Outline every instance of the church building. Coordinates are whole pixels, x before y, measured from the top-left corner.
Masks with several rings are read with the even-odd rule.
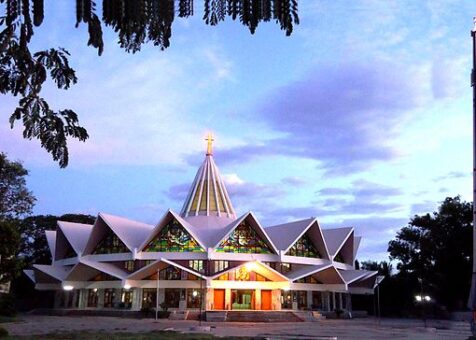
[[[146,309],[167,307],[169,311],[180,310],[248,310],[316,310],[320,311],[351,310],[350,294],[372,294],[377,284],[377,272],[354,269],[354,263],[361,238],[355,235],[352,227],[322,229],[317,219],[313,217],[272,226],[263,226],[251,211],[238,217],[212,154],[211,139],[209,138],[206,156],[196,175],[180,213],[168,209],[155,226],[99,212],[94,225],[58,221],[56,231],[45,231],[52,258],[51,265],[35,265],[24,273],[34,282],[37,290],[56,290],[55,306],[59,308],[92,309],[119,309],[135,311]]]

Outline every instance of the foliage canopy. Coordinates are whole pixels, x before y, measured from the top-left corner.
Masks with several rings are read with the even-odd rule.
[[[10,124],[12,128],[17,120],[23,123],[23,137],[29,139],[38,139],[42,145],[63,168],[68,165],[69,157],[67,141],[70,137],[84,142],[89,136],[86,129],[79,124],[77,113],[71,109],[54,110],[41,95],[42,87],[49,76],[59,89],[67,89],[78,81],[75,72],[69,65],[69,52],[61,47],[35,52],[30,51],[29,45],[34,32],[34,26],[40,26],[44,18],[44,0],[0,0],[0,4],[4,4],[4,15],[0,16],[0,93],[20,96],[18,106],[10,116]],[[128,52],[134,53],[140,51],[142,44],[151,42],[162,50],[170,46],[170,40],[172,33],[172,24],[176,15],[181,18],[192,16],[194,12],[193,0],[102,0],[102,23],[96,12],[96,2],[92,0],[76,0],[76,28],[82,23],[87,24],[89,39],[87,44],[97,49],[100,56],[104,48],[102,25],[109,26],[117,33],[120,46]],[[229,17],[245,25],[253,35],[260,22],[267,22],[274,20],[289,37],[294,25],[299,23],[297,4],[297,0],[204,0],[204,22],[213,26]]]
[[[437,212],[421,216],[417,215],[412,218],[407,226],[403,227],[397,234],[395,239],[389,242],[389,248],[390,258],[398,261],[399,276],[407,278],[417,284],[413,288],[415,294],[421,291],[433,297],[437,302],[451,310],[461,308],[466,304],[471,280],[472,248],[472,204],[464,201],[458,196],[453,198],[447,197],[439,207]]]

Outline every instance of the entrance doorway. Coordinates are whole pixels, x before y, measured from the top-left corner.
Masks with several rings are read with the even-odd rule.
[[[232,290],[231,293],[232,309],[235,310],[250,310],[254,309],[255,301],[254,290]]]
[[[214,309],[219,310],[224,310],[225,308],[225,290],[223,289],[214,289]]]
[[[272,299],[271,297],[272,295],[270,290],[262,290],[261,293],[261,309],[264,310],[271,310],[272,308]]]

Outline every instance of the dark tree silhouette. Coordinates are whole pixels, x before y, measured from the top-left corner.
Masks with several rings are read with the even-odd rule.
[[[62,167],[66,167],[69,161],[67,142],[69,137],[84,141],[89,137],[86,129],[79,125],[77,114],[72,109],[53,110],[40,95],[42,87],[49,75],[59,89],[67,89],[78,81],[75,72],[69,65],[69,52],[60,47],[34,53],[30,51],[29,44],[34,31],[33,27],[42,25],[44,14],[44,0],[0,0],[4,8],[4,15],[0,17],[0,93],[5,94],[9,93],[20,97],[18,106],[10,117],[11,127],[18,119],[24,125],[23,136],[28,139],[38,139],[42,145]],[[169,47],[172,34],[172,24],[177,13],[178,17],[185,18],[194,14],[193,0],[102,0],[102,22],[113,29],[118,34],[119,44],[125,51],[134,53],[140,51],[142,44],[151,42],[162,50]],[[274,20],[288,37],[292,32],[294,24],[299,24],[297,0],[204,0],[204,22],[213,26],[229,17],[233,20],[238,20],[254,34],[260,22],[268,22]],[[87,25],[89,36],[87,44],[97,49],[99,55],[103,53],[104,47],[101,21],[96,13],[96,2],[92,0],[76,0],[76,28],[82,23]]]

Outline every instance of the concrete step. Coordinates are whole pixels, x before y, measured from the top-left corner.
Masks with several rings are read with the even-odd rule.
[[[326,318],[326,317],[321,314],[320,312],[314,311],[294,311],[294,314],[298,317],[304,321],[311,322],[322,320]]]
[[[215,322],[222,322],[227,321],[227,312],[225,311],[207,311],[206,314],[206,321]]]
[[[257,312],[251,311],[228,311],[226,321],[233,322],[301,322],[304,321],[291,311],[281,312],[278,311],[274,312],[269,312],[261,311]]]
[[[171,320],[186,320],[188,316],[189,312],[190,311],[172,311],[169,316],[168,319]]]

